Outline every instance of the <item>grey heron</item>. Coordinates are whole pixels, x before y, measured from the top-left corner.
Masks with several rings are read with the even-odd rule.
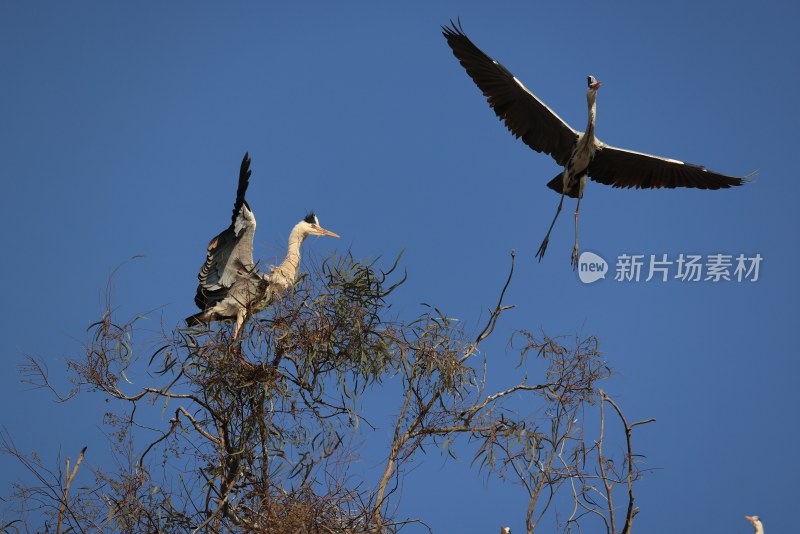
[[[284,260],[268,273],[260,271],[253,259],[253,240],[256,227],[256,219],[245,198],[251,172],[249,156],[246,152],[241,164],[236,197],[230,226],[211,240],[207,248],[207,257],[198,274],[199,283],[194,301],[202,311],[187,318],[186,323],[191,326],[216,321],[235,320],[234,340],[238,335],[247,316],[266,308],[274,298],[294,284],[300,261],[300,249],[304,239],[310,235],[340,237],[335,233],[320,227],[318,217],[312,212],[296,224],[290,233],[287,254]]]
[[[451,22],[451,26],[442,26],[443,34],[455,56],[482,92],[497,116],[514,135],[535,151],[549,154],[564,170],[546,185],[561,195],[555,216],[536,255],[540,261],[544,256],[554,224],[561,210],[565,195],[577,199],[575,217],[575,243],[572,253],[572,264],[576,267],[578,258],[578,214],[587,176],[595,181],[618,188],[668,188],[683,187],[705,189],[718,189],[742,185],[748,177],[735,177],[714,172],[698,165],[610,146],[595,138],[596,93],[602,83],[588,75],[587,105],[589,118],[585,132],[576,131],[530,91],[509,71],[478,48],[465,34],[461,25]]]
[[[745,519],[750,521],[754,529],[755,534],[764,534],[764,529],[759,517],[757,516],[749,516],[745,515]]]

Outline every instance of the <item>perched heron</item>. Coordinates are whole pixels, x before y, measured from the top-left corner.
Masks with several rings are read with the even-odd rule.
[[[238,335],[247,316],[266,308],[274,298],[294,284],[300,261],[300,247],[307,236],[314,235],[340,237],[334,233],[321,227],[316,215],[312,212],[294,226],[290,234],[287,254],[283,262],[266,273],[259,271],[253,259],[253,240],[256,227],[256,219],[245,198],[251,172],[249,154],[245,153],[240,169],[238,187],[230,226],[211,240],[207,248],[207,257],[198,274],[199,283],[194,301],[202,311],[185,319],[189,326],[216,321],[235,320],[234,340]]]
[[[536,256],[541,260],[544,256],[552,229],[561,210],[565,195],[578,199],[575,214],[575,243],[572,253],[572,264],[577,267],[578,255],[578,214],[587,176],[598,182],[620,188],[665,188],[686,187],[704,189],[718,189],[742,185],[748,177],[734,177],[710,171],[701,166],[610,146],[595,138],[596,93],[602,84],[592,76],[588,76],[587,102],[589,115],[586,131],[582,133],[575,130],[532,93],[507,69],[480,50],[465,34],[461,25],[451,22],[451,27],[442,26],[443,34],[456,57],[482,92],[498,117],[514,135],[535,151],[549,154],[564,170],[546,185],[561,195],[556,213]]]
[[[745,519],[749,520],[753,526],[755,534],[764,534],[764,529],[759,517],[757,516],[747,516],[746,514]]]

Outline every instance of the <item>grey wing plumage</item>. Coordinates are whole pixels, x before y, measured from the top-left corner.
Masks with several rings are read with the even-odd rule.
[[[251,174],[249,154],[245,153],[240,169],[239,181],[231,225],[225,230],[211,240],[207,249],[207,257],[198,274],[199,283],[195,299],[197,306],[202,310],[223,299],[237,280],[251,275],[254,271],[253,250],[253,239],[257,220],[245,200],[245,195]]]
[[[574,130],[552,110],[534,95],[507,69],[484,53],[465,35],[460,25],[451,21],[451,27],[442,26],[443,34],[454,54],[469,75],[487,98],[489,104],[510,131],[536,152],[543,152],[554,158],[557,163],[563,166],[567,164],[579,134]]]
[[[608,146],[601,143],[588,169],[588,175],[594,181],[620,188],[672,188],[681,187],[705,189],[718,189],[742,185],[747,181],[747,177],[738,177],[726,175],[711,171],[703,167],[676,160]]]

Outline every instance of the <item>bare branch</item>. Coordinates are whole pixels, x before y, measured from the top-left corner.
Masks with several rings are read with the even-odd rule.
[[[60,534],[62,531],[63,519],[68,507],[68,499],[70,487],[75,476],[83,460],[87,447],[83,447],[79,454],[71,473],[69,467],[69,459],[66,460],[66,468],[67,476],[64,485],[62,495],[62,499],[59,507],[57,524],[56,528],[56,532]]]
[[[633,519],[636,514],[637,510],[634,505],[635,498],[633,489],[634,473],[634,458],[631,441],[632,431],[633,426],[654,422],[656,418],[652,418],[629,425],[621,409],[616,402],[612,399],[601,389],[599,393],[603,401],[609,403],[615,410],[624,426],[626,438],[627,450],[627,476],[628,498],[628,504],[625,524],[621,534],[627,534],[631,531]]]

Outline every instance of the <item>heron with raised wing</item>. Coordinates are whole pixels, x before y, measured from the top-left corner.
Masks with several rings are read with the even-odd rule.
[[[598,182],[620,188],[667,188],[684,187],[704,189],[719,189],[742,185],[748,177],[736,177],[713,172],[703,167],[676,160],[613,147],[598,140],[595,135],[596,94],[602,83],[588,75],[587,103],[588,107],[588,123],[585,132],[577,132],[531,92],[507,69],[480,50],[465,34],[461,25],[452,22],[450,27],[442,26],[443,34],[455,56],[482,92],[498,117],[514,135],[535,151],[549,154],[564,170],[546,185],[561,195],[555,216],[536,255],[540,261],[544,256],[554,224],[561,210],[565,195],[577,199],[575,217],[575,242],[571,259],[574,268],[578,264],[578,214],[587,176]]]
[[[238,335],[246,319],[253,314],[264,309],[281,293],[294,285],[300,262],[300,249],[304,239],[310,235],[340,237],[335,233],[320,227],[318,217],[312,212],[294,226],[290,234],[287,254],[284,260],[267,273],[260,271],[253,259],[253,240],[256,227],[256,219],[245,198],[251,172],[249,156],[246,152],[241,164],[237,192],[230,226],[211,240],[207,248],[207,257],[198,274],[199,283],[194,301],[202,311],[185,319],[190,326],[217,321],[235,321],[234,340]]]

